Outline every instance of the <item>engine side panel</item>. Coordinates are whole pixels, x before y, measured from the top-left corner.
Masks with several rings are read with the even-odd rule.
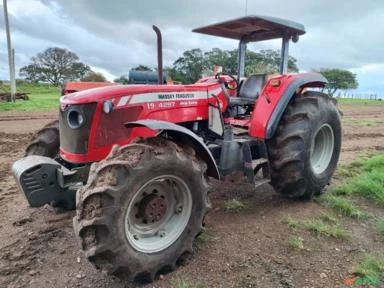
[[[181,123],[195,121],[208,120],[208,103],[213,98],[212,94],[217,96],[221,103],[225,104],[225,96],[219,84],[215,83],[205,83],[201,84],[189,85],[184,86],[178,85],[169,86],[163,85],[137,85],[133,86],[127,85],[118,89],[115,87],[99,88],[104,92],[100,94],[99,89],[94,89],[93,97],[90,96],[89,91],[75,93],[61,98],[61,109],[67,109],[67,106],[78,105],[83,101],[86,102],[96,98],[98,101],[93,119],[88,141],[88,148],[86,153],[78,153],[69,151],[63,147],[60,148],[61,157],[70,162],[75,163],[93,162],[102,160],[107,156],[113,145],[123,145],[128,144],[138,137],[149,137],[154,136],[154,131],[144,127],[136,128],[125,128],[123,124],[127,122],[150,119],[166,121],[172,123]],[[108,100],[113,102],[114,110],[109,114],[103,113],[103,103]]]

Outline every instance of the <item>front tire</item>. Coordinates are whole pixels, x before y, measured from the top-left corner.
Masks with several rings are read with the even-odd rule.
[[[49,123],[35,133],[30,143],[27,147],[25,151],[24,157],[34,155],[45,156],[54,159],[59,157],[60,147],[59,122],[60,121],[56,120]],[[73,210],[75,207],[75,197],[76,191],[74,190],[66,189],[62,196],[62,199],[52,202],[51,205],[59,211]]]
[[[192,243],[196,236],[203,231],[203,220],[210,207],[207,194],[209,187],[205,174],[206,164],[198,159],[192,149],[184,149],[172,142],[161,138],[150,138],[137,143],[118,148],[114,148],[105,160],[92,165],[87,185],[77,193],[77,214],[73,221],[75,232],[81,248],[90,262],[99,268],[126,280],[153,281],[157,274],[174,270],[177,263],[187,254],[192,253]]]
[[[295,97],[290,103],[285,112],[274,136],[267,144],[271,171],[271,183],[275,190],[283,195],[292,198],[310,198],[314,195],[320,194],[325,186],[328,184],[335,170],[340,155],[342,133],[340,115],[336,105],[336,100],[325,94],[311,91]]]

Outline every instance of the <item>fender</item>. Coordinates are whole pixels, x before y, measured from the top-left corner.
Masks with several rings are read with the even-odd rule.
[[[314,73],[301,73],[303,74],[284,75],[270,79],[265,86],[255,106],[252,117],[250,130],[249,134],[253,137],[267,140],[273,137],[284,112],[295,93],[298,88],[313,87],[324,87],[326,83],[328,83],[327,79],[320,74]],[[280,85],[278,86],[271,85],[271,81],[276,81],[280,81]]]
[[[209,149],[201,139],[194,133],[186,128],[176,124],[170,122],[158,120],[150,120],[140,120],[138,121],[125,123],[125,127],[129,128],[144,127],[148,128],[152,130],[160,131],[157,135],[159,136],[167,134],[173,138],[178,142],[183,142],[188,144],[192,146],[198,155],[206,162],[207,166],[207,175],[220,180],[220,175],[215,161]]]

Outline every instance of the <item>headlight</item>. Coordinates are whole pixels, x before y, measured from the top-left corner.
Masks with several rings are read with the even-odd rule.
[[[104,113],[108,114],[111,113],[114,107],[112,101],[108,101],[110,100],[106,101],[103,104],[103,109]]]
[[[67,121],[70,128],[75,129],[80,128],[85,122],[85,117],[81,112],[76,109],[73,109],[69,111],[67,115]]]

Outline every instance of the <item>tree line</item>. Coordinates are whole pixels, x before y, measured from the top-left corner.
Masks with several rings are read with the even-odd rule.
[[[18,74],[26,81],[35,83],[42,82],[48,82],[55,86],[61,86],[64,82],[77,80],[84,81],[88,81],[103,82],[107,81],[103,74],[91,70],[90,66],[80,61],[80,58],[74,53],[66,49],[57,47],[51,47],[31,58],[31,63],[21,68]],[[198,48],[184,51],[182,55],[173,63],[172,67],[165,67],[164,69],[172,80],[187,84],[194,83],[204,75],[213,75],[213,70],[215,65],[222,66],[225,73],[237,75],[237,49],[231,50],[223,50],[219,48],[213,48],[212,50],[205,52]],[[245,72],[246,76],[258,73],[265,73],[270,74],[279,73],[280,57],[280,51],[276,50],[262,50],[257,52],[248,50],[246,54],[245,65]],[[356,75],[347,70],[337,69],[321,69],[316,72],[322,73],[329,80],[329,84],[325,87],[327,94],[334,94],[337,89],[356,89],[358,86]],[[288,68],[288,72],[298,72],[297,60],[293,57],[289,55]],[[131,70],[148,71],[157,71],[145,65],[139,65]],[[127,76],[123,75],[113,81],[117,83],[128,84],[129,80]]]
[[[74,53],[66,49],[55,47],[51,47],[31,58],[31,64],[23,67],[19,70],[19,75],[25,80],[32,83],[45,82],[51,83],[52,85],[57,86],[63,85],[64,82],[77,80],[88,81],[105,82],[106,78],[100,73],[91,70],[90,66],[81,62],[78,56]]]

